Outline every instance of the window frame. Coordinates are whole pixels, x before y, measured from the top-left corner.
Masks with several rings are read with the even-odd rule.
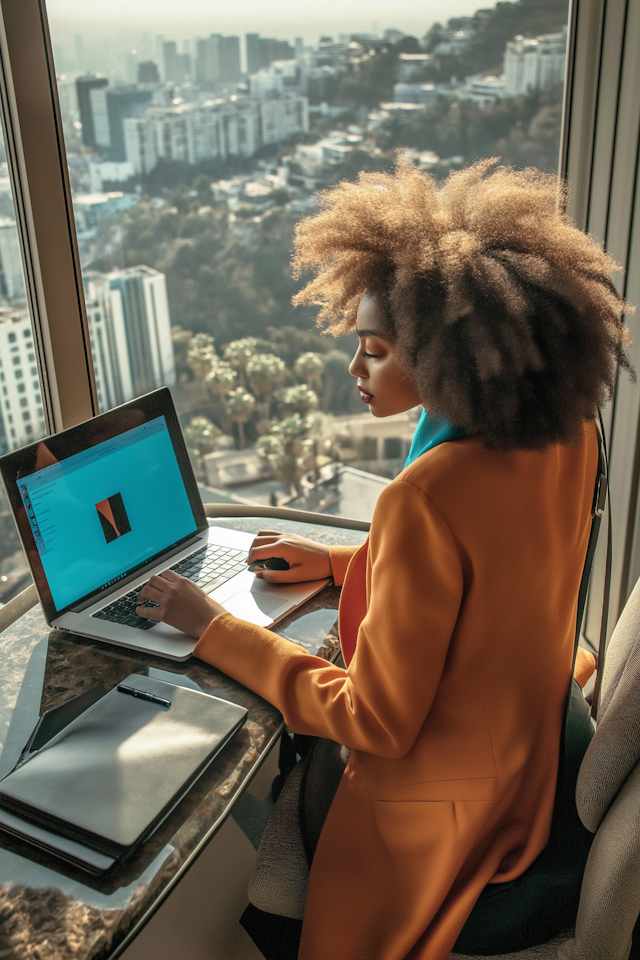
[[[79,257],[53,55],[44,0],[2,0],[0,7],[0,109],[24,271],[27,301],[32,321],[46,432],[53,433],[95,416],[99,412]]]

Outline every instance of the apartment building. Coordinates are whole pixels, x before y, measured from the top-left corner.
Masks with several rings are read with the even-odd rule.
[[[24,275],[16,223],[12,218],[0,218],[0,296],[14,300],[24,300],[25,290]]]
[[[19,447],[43,435],[45,427],[40,386],[30,317],[27,309],[0,308],[0,453]]]
[[[537,90],[561,84],[564,79],[567,39],[567,32],[566,28],[558,33],[538,36],[534,39],[526,39],[520,35],[508,43],[504,57],[504,95],[509,96],[518,96]]]
[[[222,160],[229,156],[250,157],[264,144],[277,143],[291,136],[308,131],[308,103],[306,98],[295,94],[286,94],[281,97],[267,100],[250,97],[181,104],[171,107],[151,107],[144,118],[129,118],[124,120],[124,132],[127,158],[136,174],[150,173],[160,158],[194,164],[208,160]]]

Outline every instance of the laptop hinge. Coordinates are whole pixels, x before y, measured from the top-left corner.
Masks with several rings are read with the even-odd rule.
[[[95,595],[69,608],[67,612],[78,613],[82,612],[91,606],[105,599],[117,589],[133,581],[146,578],[145,569],[142,568],[135,571],[119,581],[117,587],[113,590],[105,593],[101,596]],[[185,542],[176,547],[169,550],[165,553],[158,556],[148,563],[147,570],[152,568],[163,562],[163,560],[171,558],[181,551],[203,539],[202,533],[194,536]]]

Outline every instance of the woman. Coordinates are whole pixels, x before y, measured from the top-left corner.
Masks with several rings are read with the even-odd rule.
[[[275,582],[332,577],[343,586],[339,631],[347,669],[326,663],[272,633],[238,620],[171,571],[152,579],[139,598],[159,602],[159,609],[138,612],[173,624],[199,638],[195,653],[277,705],[293,731],[332,739],[351,748],[350,758],[325,823],[312,864],[299,956],[305,960],[445,960],[483,887],[519,877],[546,846],[551,821],[564,707],[571,671],[578,588],[587,546],[597,458],[594,416],[611,391],[626,340],[622,303],[610,281],[613,264],[596,244],[573,227],[559,207],[557,180],[534,171],[515,172],[484,161],[450,177],[440,192],[433,180],[402,161],[393,175],[362,174],[357,184],[343,183],[322,195],[319,213],[297,227],[295,268],[317,274],[296,300],[321,305],[319,317],[333,334],[355,329],[360,341],[350,369],[373,416],[384,417],[422,404],[429,413],[416,435],[417,457],[379,497],[367,543],[359,549],[334,548],[268,532],[256,538],[248,561],[280,555],[291,564],[288,572],[264,571],[263,578]]]

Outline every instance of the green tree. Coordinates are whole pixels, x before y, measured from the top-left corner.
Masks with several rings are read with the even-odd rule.
[[[272,354],[257,354],[249,359],[246,368],[246,375],[248,383],[260,406],[260,415],[267,421],[270,415],[270,401],[274,387],[281,383],[284,379],[286,374],[286,368],[282,359]]]
[[[172,340],[177,374],[189,375],[191,371],[187,358],[190,345],[193,338],[193,333],[189,330],[184,330],[180,325],[174,325],[171,329]]]
[[[301,479],[313,466],[313,444],[308,435],[310,426],[309,421],[298,413],[294,413],[273,426],[271,435],[261,438],[256,445],[257,454],[268,462],[275,475],[284,485],[293,487],[296,493],[302,494]]]
[[[322,357],[318,354],[313,352],[308,352],[301,355],[296,361],[294,367],[296,375],[305,381],[308,387],[311,388],[313,383],[321,380],[325,367]]]
[[[318,398],[316,393],[305,384],[301,384],[287,388],[281,393],[281,402],[285,409],[292,413],[304,415],[317,408],[318,404]]]
[[[213,365],[217,359],[215,351],[213,338],[207,334],[200,333],[195,335],[191,340],[187,354],[187,361],[189,365],[198,379],[204,380],[210,372]]]
[[[323,380],[324,388],[321,405],[322,409],[325,413],[332,412],[340,412],[349,408],[349,399],[355,392],[355,381],[349,372],[350,356],[343,351],[335,349],[330,351],[323,357],[325,368]]]
[[[185,432],[185,439],[187,447],[195,472],[199,479],[204,479],[204,468],[203,459],[205,455],[214,451],[217,446],[217,442],[221,432],[207,417],[197,416],[192,418]]]
[[[254,396],[241,386],[230,391],[226,397],[226,406],[231,420],[238,424],[238,445],[239,449],[244,449],[245,445],[245,438],[244,425],[250,418],[254,411],[256,402]]]
[[[205,379],[206,386],[217,400],[223,420],[225,433],[232,434],[232,424],[225,401],[226,395],[237,385],[238,375],[228,362],[216,359]]]
[[[241,384],[246,384],[246,368],[249,361],[255,354],[257,342],[255,338],[247,337],[242,339],[230,342],[223,349],[223,354],[226,361],[237,371]]]

